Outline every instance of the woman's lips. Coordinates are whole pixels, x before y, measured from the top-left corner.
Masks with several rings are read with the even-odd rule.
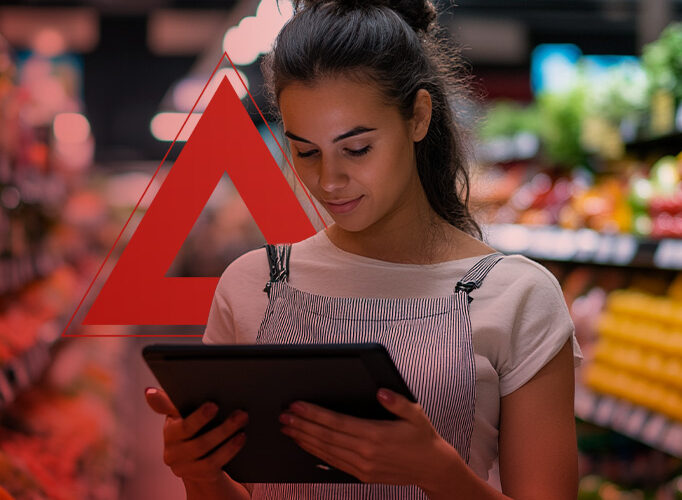
[[[325,200],[325,205],[328,210],[336,214],[344,214],[349,212],[353,210],[360,202],[364,195],[363,195],[355,199],[342,203],[333,203]]]

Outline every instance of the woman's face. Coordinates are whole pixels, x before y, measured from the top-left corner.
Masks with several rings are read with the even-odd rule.
[[[290,148],[297,173],[310,192],[327,210],[339,227],[352,232],[362,231],[376,224],[394,223],[399,226],[415,213],[416,204],[423,203],[425,199],[416,168],[414,144],[425,136],[430,118],[430,98],[425,90],[420,90],[417,102],[421,104],[412,120],[404,120],[396,107],[385,105],[374,87],[344,78],[332,78],[319,81],[311,87],[297,82],[287,86],[280,93],[279,104],[286,135],[290,142]]]

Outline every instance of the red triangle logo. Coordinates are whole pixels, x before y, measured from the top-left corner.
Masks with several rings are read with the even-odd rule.
[[[227,173],[268,243],[295,242],[313,235],[316,231],[230,83],[225,76],[192,133],[86,315],[82,325],[204,325],[206,321],[219,277],[169,277],[165,275],[223,174]],[[227,56],[225,52],[215,70]],[[78,308],[64,330],[69,326]]]

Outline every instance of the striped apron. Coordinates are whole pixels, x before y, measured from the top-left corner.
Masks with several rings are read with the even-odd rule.
[[[270,279],[264,290],[269,296],[268,305],[257,335],[256,344],[377,342],[384,345],[407,384],[440,436],[453,446],[468,464],[474,421],[476,373],[469,312],[470,292],[479,287],[489,271],[503,256],[499,253],[490,254],[477,262],[456,285],[453,295],[439,297],[411,298],[365,298],[331,297],[311,294],[292,287],[288,284],[290,245],[266,245],[270,269]],[[427,499],[426,495],[417,485],[394,485],[374,483],[282,483],[254,483],[252,499],[325,499]]]

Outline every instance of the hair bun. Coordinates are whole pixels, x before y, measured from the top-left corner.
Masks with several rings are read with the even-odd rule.
[[[416,31],[426,32],[437,17],[437,11],[431,0],[293,0],[294,7],[297,11],[302,4],[307,7],[318,4],[331,3],[339,6],[346,10],[362,9],[374,6],[385,6],[395,11]]]
[[[385,4],[394,10],[403,17],[408,24],[416,31],[421,31],[426,32],[437,17],[437,10],[430,0],[417,1],[413,0],[387,0]]]

